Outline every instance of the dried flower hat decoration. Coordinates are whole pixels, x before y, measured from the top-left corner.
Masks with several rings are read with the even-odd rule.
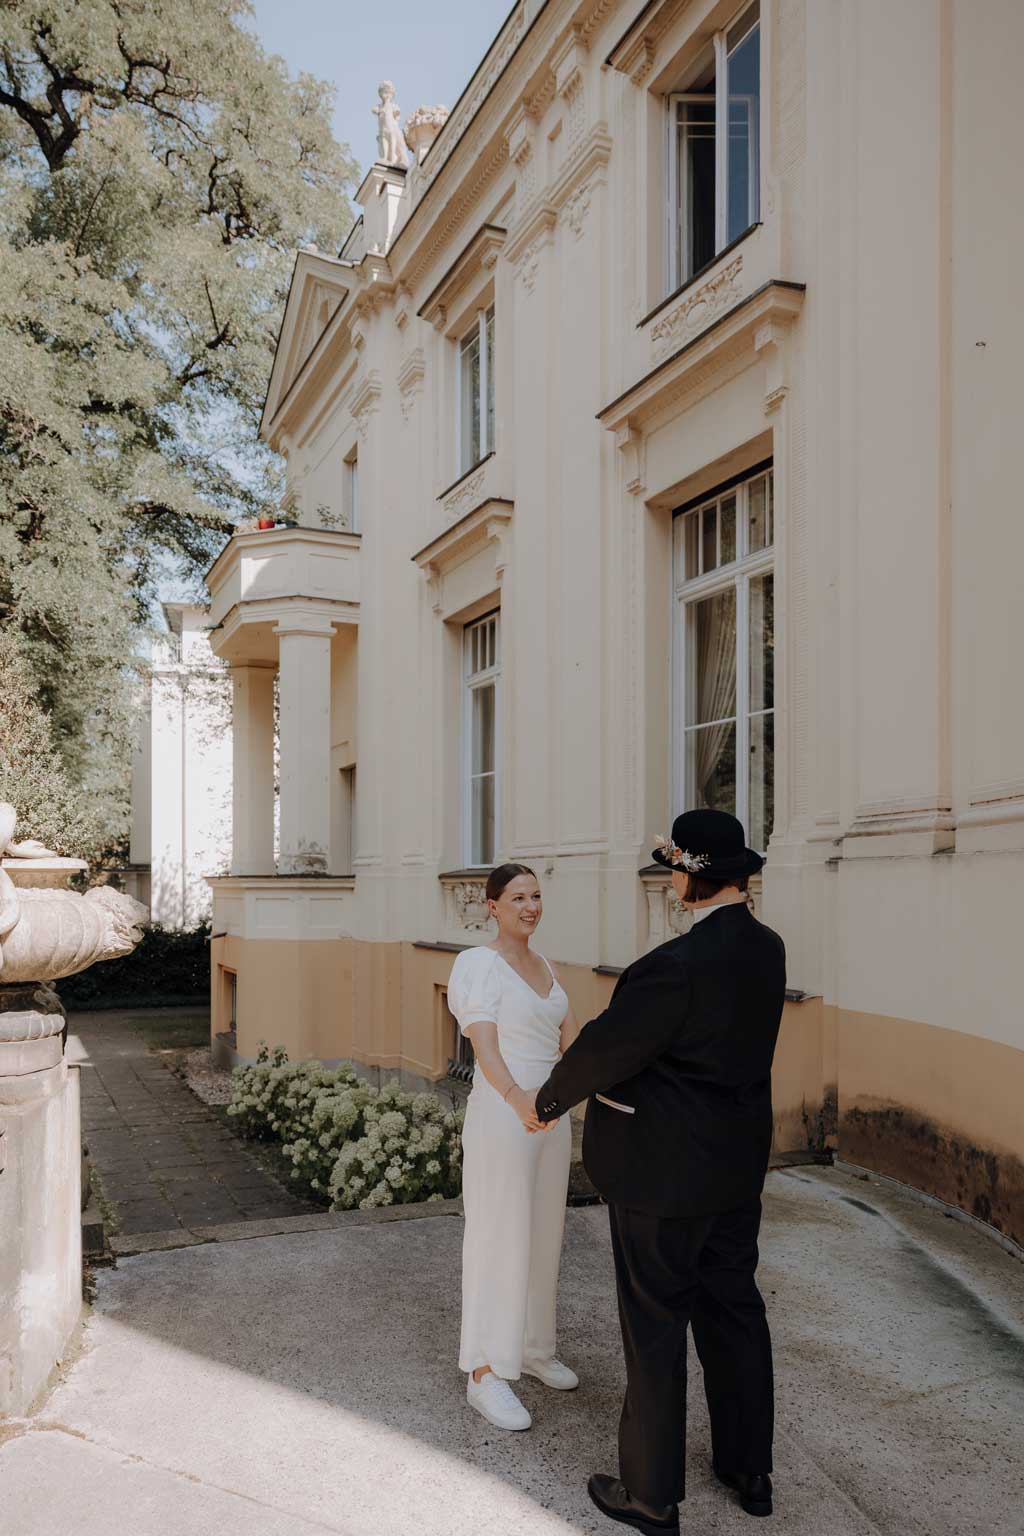
[[[690,873],[697,873],[710,863],[709,856],[702,854],[693,854],[686,850],[682,850],[671,840],[659,834],[655,840],[656,846],[670,864],[674,866],[680,866]]]

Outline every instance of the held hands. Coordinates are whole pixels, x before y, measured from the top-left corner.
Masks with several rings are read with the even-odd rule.
[[[557,1124],[557,1120],[545,1122],[538,1118],[536,1108],[536,1093],[513,1086],[506,1095],[506,1101],[513,1109],[520,1119],[526,1132],[530,1134],[549,1131]]]

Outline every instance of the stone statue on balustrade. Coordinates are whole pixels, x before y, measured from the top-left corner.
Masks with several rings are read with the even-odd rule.
[[[395,87],[390,81],[382,81],[378,89],[380,104],[370,109],[378,120],[378,161],[382,164],[406,169],[409,164],[409,155],[400,125],[401,112],[395,100]]]

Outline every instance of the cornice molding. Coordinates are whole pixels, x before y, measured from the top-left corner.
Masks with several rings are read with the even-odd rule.
[[[488,497],[410,558],[427,577],[437,577],[463,561],[478,549],[493,541],[500,541],[512,519],[515,504],[503,498]]]
[[[232,534],[204,575],[204,582],[212,595],[245,554],[256,551],[265,554],[303,547],[328,553],[339,548],[360,549],[361,535],[345,530],[319,528],[300,525]]]
[[[638,86],[644,82],[652,70],[657,47],[663,37],[689,4],[691,0],[650,0],[615,44],[605,59],[606,65],[627,76]]]
[[[450,243],[460,227],[467,219],[490,185],[507,165],[508,153],[504,139],[499,139],[488,155],[482,155],[474,162],[476,174],[458,183],[451,196],[440,205],[441,211],[425,232],[419,246],[401,269],[403,281],[412,289]],[[395,257],[395,243],[390,253]],[[417,215],[414,208],[410,221]]]
[[[596,414],[599,421],[617,435],[641,427],[691,389],[697,376],[703,380],[742,357],[752,362],[762,347],[775,345],[802,310],[805,286],[773,279],[729,309]]]
[[[480,273],[492,269],[505,242],[507,232],[502,226],[484,223],[475,233],[448,269],[417,313],[436,329],[442,330],[447,322],[448,311],[463,291]]]
[[[238,601],[231,606],[217,627],[211,645],[217,655],[222,656],[241,631],[263,626],[276,633],[278,624],[292,626],[290,632],[327,632],[321,625],[358,624],[360,615],[359,601],[315,597],[309,594],[297,593],[283,596]],[[247,657],[245,664],[253,664]]]
[[[298,389],[303,387],[312,370],[318,366],[332,337],[347,323],[348,300],[359,279],[351,264],[306,251],[298,251],[269,379],[260,425],[260,435],[269,441],[269,434],[276,431],[282,411],[291,405]],[[326,324],[303,356],[298,354],[308,329],[313,306],[334,295],[335,303]]]

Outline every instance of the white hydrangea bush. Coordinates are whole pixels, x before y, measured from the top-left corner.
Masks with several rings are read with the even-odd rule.
[[[464,1112],[449,1110],[435,1094],[405,1092],[393,1081],[381,1089],[363,1111],[364,1133],[357,1139],[350,1139],[341,1147],[329,1184],[333,1209],[343,1210],[448,1199],[461,1191],[461,1134]]]
[[[285,1050],[261,1045],[256,1064],[234,1069],[233,1096],[228,1111],[243,1136],[278,1142],[282,1155],[292,1163],[291,1177],[316,1197],[330,1200],[334,1209],[366,1208],[454,1197],[461,1191],[461,1132],[464,1112],[450,1110],[434,1093],[406,1093],[396,1081],[377,1089],[359,1078],[348,1062],[329,1070],[316,1061],[289,1063]]]
[[[227,1113],[237,1120],[239,1132],[251,1139],[287,1141],[300,1134],[308,1124],[314,1105],[323,1093],[339,1091],[359,1084],[360,1080],[349,1063],[343,1063],[334,1069],[325,1068],[317,1059],[292,1064],[282,1046],[272,1051],[261,1041],[255,1065],[236,1067],[233,1072],[233,1095]]]

